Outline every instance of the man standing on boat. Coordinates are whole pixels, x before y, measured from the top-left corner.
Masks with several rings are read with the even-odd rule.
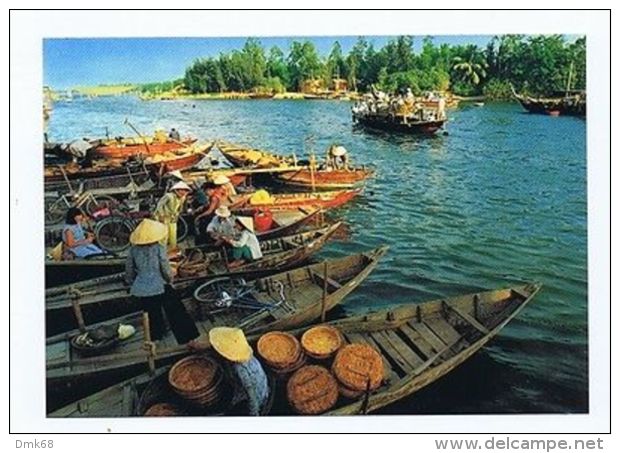
[[[153,215],[154,219],[166,225],[168,233],[166,242],[170,251],[177,248],[177,223],[182,211],[186,197],[191,192],[191,188],[184,182],[180,181],[173,185],[168,193],[167,191],[158,202]]]

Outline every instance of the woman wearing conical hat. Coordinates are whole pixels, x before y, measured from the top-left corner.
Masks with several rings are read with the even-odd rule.
[[[172,186],[169,191],[162,196],[158,202],[153,214],[154,219],[166,225],[167,229],[167,240],[164,238],[168,245],[169,250],[177,248],[177,223],[183,209],[184,203],[191,189],[185,182],[179,181]]]
[[[126,263],[126,280],[130,286],[130,294],[149,316],[151,337],[154,341],[159,340],[164,336],[165,330],[162,308],[166,313],[168,320],[176,339],[179,344],[183,344],[199,336],[198,332],[193,321],[186,312],[184,307],[173,291],[166,291],[165,285],[172,283],[173,275],[165,248],[160,242],[165,238],[168,232],[165,224],[149,219],[144,219],[132,233],[130,237],[131,246],[128,253]]]
[[[237,267],[249,262],[262,258],[262,253],[260,245],[254,231],[254,223],[252,217],[236,217],[235,222],[235,228],[239,233],[239,239],[226,236],[221,238],[233,247],[231,253],[233,260],[229,264],[229,268]]]
[[[246,394],[249,414],[254,416],[260,415],[269,400],[270,391],[267,376],[261,364],[253,354],[252,349],[248,343],[242,330],[238,328],[222,327],[215,327],[209,331],[209,343],[218,354],[225,360],[233,376]]]

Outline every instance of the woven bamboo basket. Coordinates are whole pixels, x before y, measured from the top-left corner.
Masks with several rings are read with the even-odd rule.
[[[288,369],[297,362],[302,354],[301,346],[298,340],[291,334],[284,332],[275,331],[264,334],[260,337],[257,344],[257,350],[259,355],[270,368],[277,370],[284,370]]]
[[[212,359],[205,356],[195,355],[183,359],[178,362],[170,369],[168,377],[170,385],[179,396],[190,402],[200,406],[208,406],[216,403],[220,396],[220,392],[223,379],[223,373],[220,365]]]
[[[341,383],[338,383],[338,386],[339,394],[345,398],[352,399],[357,399],[364,395],[365,391],[360,391],[351,389]]]
[[[305,353],[309,356],[320,360],[330,359],[338,350],[342,345],[343,341],[340,333],[336,328],[325,325],[312,327],[301,336],[301,344]]]
[[[169,403],[156,403],[147,409],[143,416],[165,417],[170,416],[183,416],[187,414],[179,407],[173,404]]]
[[[366,391],[369,382],[370,391],[380,387],[384,377],[384,371],[383,362],[380,354],[373,348],[367,344],[357,343],[352,343],[340,349],[337,354],[332,366],[332,371],[334,375],[341,384],[353,391]]]
[[[309,365],[301,368],[292,375],[287,384],[287,397],[290,404],[296,412],[307,415],[320,414],[329,410],[336,404],[338,397],[338,384],[336,380],[326,368],[316,365]]]

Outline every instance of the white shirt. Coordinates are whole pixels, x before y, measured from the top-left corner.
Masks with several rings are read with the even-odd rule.
[[[230,241],[233,247],[240,247],[247,246],[250,250],[253,259],[260,259],[263,255],[260,246],[259,242],[255,234],[251,233],[248,229],[244,229],[239,239]]]

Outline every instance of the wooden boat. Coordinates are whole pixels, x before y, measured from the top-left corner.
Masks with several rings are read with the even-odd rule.
[[[127,172],[128,165],[132,165],[123,159],[100,159],[93,161],[92,166],[88,167],[82,167],[76,163],[72,163],[60,165],[46,166],[44,170],[45,183],[53,182],[110,176],[123,175]],[[204,158],[205,154],[211,148],[212,144],[200,146],[194,145],[190,147],[179,150],[167,152],[163,154],[158,154],[146,157],[143,161],[135,164],[136,167],[143,166],[146,171],[157,174],[175,170],[182,170],[190,168],[197,164]]]
[[[319,166],[315,169],[311,168],[309,164],[298,161],[294,156],[288,157],[279,156],[262,150],[254,149],[245,146],[219,142],[218,147],[224,156],[236,167],[258,169],[268,169],[272,171],[274,176],[278,182],[296,187],[307,188],[313,188],[317,190],[331,190],[352,188],[363,182],[372,175],[375,171],[363,167],[346,170],[332,170],[324,169]]]
[[[318,169],[314,172],[309,169],[304,169],[287,172],[279,172],[273,176],[278,182],[295,187],[306,188],[313,188],[319,190],[326,190],[349,189],[358,186],[374,174],[374,170],[362,168],[347,170],[326,170]]]
[[[457,367],[483,347],[531,301],[540,288],[538,283],[427,302],[422,304],[408,304],[326,323],[342,332],[343,344],[356,343],[365,343],[377,350],[383,359],[384,369],[384,379],[379,388],[355,398],[340,396],[335,407],[323,415],[360,415],[372,412],[410,395],[431,384]],[[126,408],[131,407],[124,399],[131,396],[128,391],[122,392],[131,383],[148,381],[151,376],[147,373],[133,380],[112,387],[69,405],[51,414],[52,417],[136,416],[137,412],[129,413]],[[276,396],[275,407],[286,408],[287,402],[279,401]],[[306,329],[297,329],[289,332],[300,337]]]
[[[329,191],[309,193],[304,192],[283,194],[270,194],[265,200],[257,201],[251,201],[252,194],[244,194],[232,198],[232,203],[230,207],[233,211],[238,209],[253,208],[260,208],[273,210],[282,209],[289,209],[299,207],[317,207],[323,209],[336,208],[341,206],[350,201],[362,191],[362,189],[352,189],[350,190]]]
[[[225,142],[217,142],[217,147],[227,160],[237,167],[248,168],[260,168],[281,169],[281,168],[294,170],[298,169],[295,163],[295,159],[291,156],[286,157],[273,154],[265,151],[244,146]]]
[[[331,226],[277,239],[266,240],[260,243],[264,255],[261,259],[233,268],[228,267],[228,252],[224,249],[216,251],[203,251],[198,247],[187,250],[170,261],[177,270],[172,287],[182,293],[202,280],[217,277],[255,278],[276,273],[300,265],[312,255],[320,250],[342,224],[338,222]],[[125,260],[120,258],[117,262],[123,272],[52,288],[46,290],[46,329],[49,336],[73,328],[76,324],[73,305],[76,299],[86,322],[93,323],[139,310],[129,295],[129,287],[125,281],[124,266]]]
[[[250,99],[272,99],[275,95],[275,93],[250,93],[249,96]]]
[[[45,180],[44,189],[46,194],[51,194],[58,195],[71,192],[72,188],[76,190],[80,184],[84,190],[98,190],[111,189],[116,190],[119,188],[139,186],[151,181],[153,176],[149,170],[141,162],[127,162],[124,172],[108,176],[91,176],[74,178],[72,182],[67,183],[63,178],[50,181]]]
[[[283,330],[307,324],[333,308],[355,289],[370,274],[388,248],[382,247],[368,252],[344,257],[302,267],[250,282],[251,298],[266,304],[275,304],[273,308],[256,311],[239,308],[229,308],[203,317],[195,322],[200,334],[206,334],[214,326],[240,326],[252,339],[269,330]],[[162,366],[189,353],[187,346],[177,346],[171,334],[164,337],[155,348],[143,349],[144,337],[139,314],[131,314],[113,321],[136,326],[137,331],[134,336],[120,343],[113,353],[91,357],[81,357],[72,349],[70,340],[79,333],[78,329],[46,339],[46,360],[47,394],[49,399],[71,401],[143,372],[150,360],[157,366]],[[199,308],[198,302],[185,300],[189,307]]]
[[[125,140],[117,141],[110,141],[95,148],[93,154],[98,157],[112,159],[127,158],[140,155],[142,156],[162,154],[179,150],[190,147],[197,139],[189,139],[182,141],[173,141],[159,142],[151,140],[145,144],[141,139],[130,141]]]
[[[447,118],[443,118],[430,120],[418,120],[411,118],[406,115],[400,115],[384,113],[371,113],[361,114],[353,113],[353,122],[362,126],[385,131],[418,134],[431,135],[437,132],[447,122]]]
[[[576,91],[556,92],[552,97],[544,98],[539,98],[518,94],[511,85],[513,95],[518,101],[524,109],[531,113],[542,114],[553,116],[577,116],[586,117],[586,95],[585,91]]]
[[[125,259],[125,252],[117,256],[111,256],[93,257],[89,259],[77,259],[62,261],[57,261],[47,258],[45,264],[45,286],[48,288],[112,274],[124,271]],[[272,225],[268,230],[256,232],[260,242],[289,236],[298,231],[309,229],[315,229],[323,227],[325,222],[321,210],[317,208],[299,208],[295,209],[285,209],[272,211]],[[61,226],[53,230],[46,231],[46,244],[49,253],[53,247],[61,240]],[[253,216],[258,209],[248,209],[235,211],[240,215]],[[215,246],[202,245],[198,248],[206,252],[213,252],[218,250]],[[184,243],[179,243],[180,248],[184,248]]]

